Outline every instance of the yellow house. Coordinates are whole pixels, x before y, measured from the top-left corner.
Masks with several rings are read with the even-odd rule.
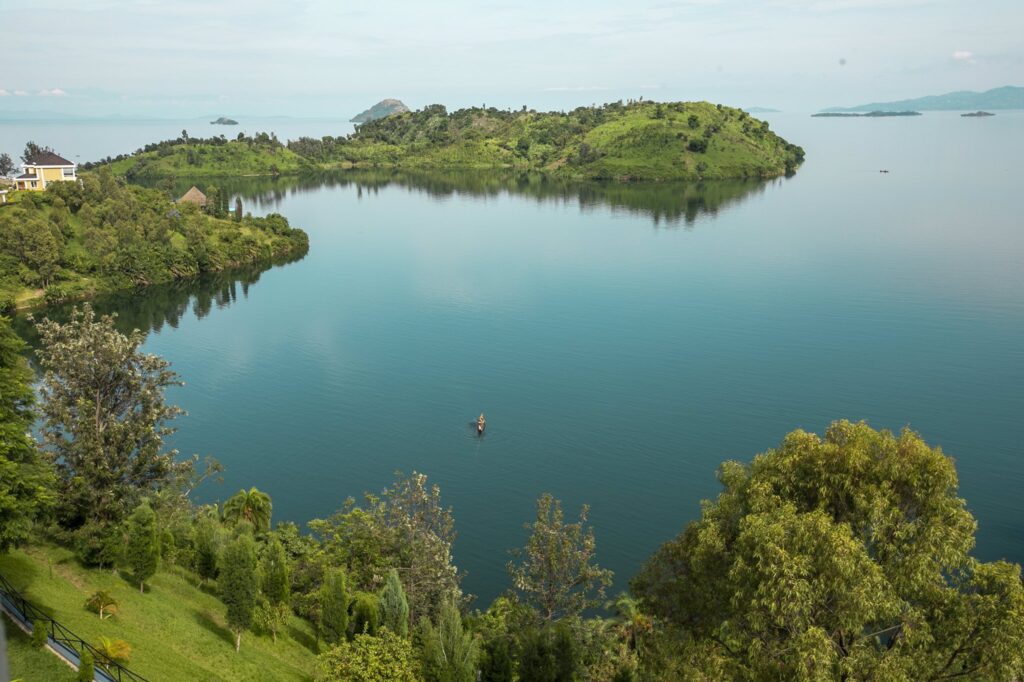
[[[43,152],[32,157],[23,164],[23,173],[14,179],[16,189],[42,191],[50,182],[69,181],[76,181],[75,164],[52,152]]]

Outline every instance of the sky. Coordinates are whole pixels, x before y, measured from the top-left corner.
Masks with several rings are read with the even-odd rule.
[[[559,109],[620,99],[707,100],[733,105],[800,111],[1024,83],[1024,1],[1012,0],[523,0],[416,0],[34,0],[25,4],[4,0],[1,29],[8,65],[0,74],[0,112],[62,112],[92,116],[169,117],[219,115],[348,117],[385,97],[397,97],[415,109],[437,101],[451,108],[474,105]]]

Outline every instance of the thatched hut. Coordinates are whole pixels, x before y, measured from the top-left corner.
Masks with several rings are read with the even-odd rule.
[[[178,199],[178,203],[192,203],[204,208],[207,203],[207,198],[194,184],[183,196]]]

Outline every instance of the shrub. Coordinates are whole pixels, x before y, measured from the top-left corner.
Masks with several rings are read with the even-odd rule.
[[[40,619],[33,621],[31,642],[33,647],[41,649],[41,648],[45,647],[48,641],[48,627],[46,621]]]
[[[119,608],[119,603],[109,592],[100,590],[93,593],[85,603],[86,608],[91,611],[98,614],[101,620],[115,614]]]
[[[82,654],[80,660],[77,676],[77,682],[93,682],[95,674],[94,658],[90,652],[86,650]]]
[[[126,640],[114,638],[101,637],[98,643],[94,646],[104,657],[115,662],[123,664],[128,662],[130,658],[132,649],[131,645]]]

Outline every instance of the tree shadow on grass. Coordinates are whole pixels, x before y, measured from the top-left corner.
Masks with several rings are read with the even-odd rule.
[[[229,631],[218,624],[210,613],[205,611],[194,613],[195,621],[203,628],[234,647],[235,643],[234,635]]]
[[[316,654],[320,654],[320,648],[314,636],[293,625],[289,624],[286,627],[287,634],[292,640]]]

